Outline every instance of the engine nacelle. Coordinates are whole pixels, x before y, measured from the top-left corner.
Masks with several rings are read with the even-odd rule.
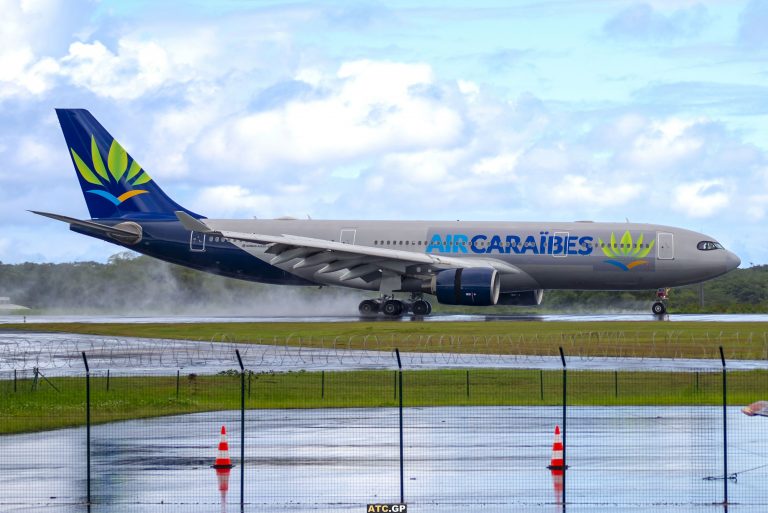
[[[498,301],[498,305],[521,306],[536,306],[542,303],[543,295],[543,289],[537,289],[535,290],[521,291],[501,294]]]
[[[433,289],[439,303],[453,305],[489,306],[497,304],[500,292],[500,277],[496,269],[482,268],[461,268],[442,271],[435,277]]]

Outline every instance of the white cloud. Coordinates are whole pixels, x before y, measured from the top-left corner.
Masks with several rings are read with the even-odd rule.
[[[65,73],[75,85],[89,89],[98,95],[116,99],[135,99],[160,86],[170,79],[178,80],[165,49],[154,42],[142,42],[127,40],[120,40],[117,53],[113,53],[99,41],[88,43],[74,42],[69,49],[69,53],[62,61]]]
[[[25,136],[21,138],[16,151],[16,159],[19,164],[26,169],[30,167],[39,168],[45,168],[49,166],[51,161],[51,156],[60,148],[52,148],[47,144],[37,139],[30,136]]]
[[[0,99],[39,97],[53,88],[61,71],[55,54],[49,51],[56,49],[59,42],[64,39],[70,40],[75,26],[82,26],[81,12],[85,9],[89,9],[91,2],[87,0],[0,0]]]
[[[481,176],[490,176],[503,177],[509,180],[515,179],[515,170],[518,164],[519,159],[522,152],[504,153],[490,157],[481,158],[472,166],[471,171],[473,174]]]
[[[469,80],[462,80],[457,80],[457,84],[459,91],[473,101],[478,97],[480,93],[480,89],[478,85],[474,82]]]
[[[730,196],[721,180],[707,180],[684,184],[677,186],[674,194],[676,201],[673,206],[676,210],[680,211],[693,218],[700,218],[709,217],[719,212],[730,203]]]
[[[437,87],[430,67],[422,64],[407,64],[366,60],[345,63],[340,66],[334,80],[322,80],[333,87],[319,98],[292,100],[272,110],[238,116],[217,127],[213,127],[201,155],[222,165],[256,172],[286,164],[310,165],[315,166],[325,163],[339,163],[349,159],[361,158],[383,152],[410,151],[444,147],[456,142],[462,132],[463,122],[458,112],[429,95],[430,87]]]
[[[570,206],[583,205],[593,208],[594,206],[603,207],[612,207],[625,205],[631,203],[643,190],[643,186],[636,184],[605,184],[584,176],[572,175],[565,175],[562,180],[553,187],[547,198],[553,200],[555,204],[561,204]]]
[[[398,185],[412,185],[438,183],[445,179],[456,162],[458,156],[451,152],[428,150],[423,152],[403,154],[391,154],[384,157],[381,162],[381,173],[400,175],[399,180],[403,181]]]
[[[241,217],[270,217],[276,215],[274,211],[275,203],[275,198],[265,195],[255,194],[246,188],[235,185],[222,185],[202,188],[190,205],[191,209],[212,218]]]
[[[704,147],[704,139],[691,133],[689,129],[704,121],[675,118],[670,118],[662,121],[652,121],[633,141],[631,150],[628,155],[629,161],[639,168],[647,170],[656,170],[667,169],[678,164],[683,160],[692,157]]]

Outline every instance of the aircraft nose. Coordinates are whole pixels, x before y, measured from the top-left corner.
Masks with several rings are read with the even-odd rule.
[[[727,251],[726,260],[726,267],[728,271],[730,271],[736,268],[741,264],[741,260],[737,255],[730,251]]]

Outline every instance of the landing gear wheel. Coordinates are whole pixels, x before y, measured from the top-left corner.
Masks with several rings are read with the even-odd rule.
[[[418,300],[413,303],[412,307],[412,311],[414,315],[419,316],[428,316],[431,312],[431,304],[424,300]]]
[[[359,305],[359,313],[363,316],[369,317],[370,316],[376,316],[379,310],[379,305],[373,300],[363,300]]]
[[[389,316],[394,317],[402,315],[404,310],[404,306],[402,302],[394,299],[390,299],[385,302],[382,307],[382,311],[385,315]]]
[[[661,302],[655,302],[652,306],[652,312],[656,315],[662,315],[666,313],[666,306]]]

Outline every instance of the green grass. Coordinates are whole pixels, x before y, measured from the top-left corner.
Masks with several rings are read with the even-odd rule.
[[[106,377],[91,377],[92,421],[97,424],[122,420],[211,411],[240,409],[240,377],[236,375],[199,376],[181,375],[176,396],[176,377],[110,377],[108,391]],[[532,406],[561,405],[563,374],[559,371],[517,370],[469,370],[469,395],[467,391],[467,372],[462,370],[404,371],[404,404],[410,407],[492,405],[521,405]],[[247,408],[316,408],[393,407],[397,405],[396,371],[352,371],[348,372],[301,372],[254,374],[246,385]],[[568,405],[717,405],[721,403],[721,373],[667,372],[620,372],[570,371],[568,375]],[[85,378],[49,378],[59,391],[42,381],[34,391],[31,379],[18,380],[15,393],[12,380],[0,381],[0,434],[29,432],[84,425],[85,421]],[[764,397],[768,384],[768,371],[729,371],[729,403],[746,404]]]
[[[768,324],[756,322],[731,323],[713,322],[481,322],[381,322],[320,323],[160,323],[154,324],[112,323],[7,324],[2,329],[92,334],[117,337],[121,336],[289,345],[309,347],[391,350],[397,347],[402,351],[508,354],[557,355],[561,345],[570,356],[613,356],[695,358],[719,358],[718,346],[723,345],[728,359],[768,359]]]

